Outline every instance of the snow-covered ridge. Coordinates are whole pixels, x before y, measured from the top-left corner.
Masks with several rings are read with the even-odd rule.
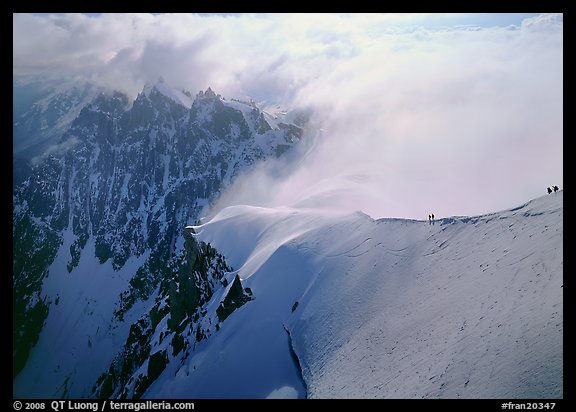
[[[480,216],[439,218],[434,222],[397,219],[372,220],[364,214],[328,215],[305,209],[269,209],[241,206],[225,209],[211,221],[196,228],[198,239],[211,243],[230,260],[245,284],[254,292],[255,299],[232,314],[223,328],[200,347],[179,376],[162,375],[147,393],[148,397],[237,397],[390,398],[559,398],[563,397],[563,247],[563,195],[562,191],[505,211]],[[298,366],[290,356],[290,345],[298,356]]]

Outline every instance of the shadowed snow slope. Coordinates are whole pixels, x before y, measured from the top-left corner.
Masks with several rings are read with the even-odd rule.
[[[298,209],[267,209],[244,206],[227,208],[207,224],[197,227],[199,239],[210,243],[225,255],[242,279],[243,286],[252,288],[254,299],[233,313],[219,330],[191,358],[186,375],[161,376],[145,396],[155,396],[365,398],[562,398],[563,394],[563,192],[537,198],[515,209],[480,216],[443,218],[434,222],[397,219],[373,220],[364,214],[330,215],[319,211]],[[299,360],[291,359],[290,344]]]

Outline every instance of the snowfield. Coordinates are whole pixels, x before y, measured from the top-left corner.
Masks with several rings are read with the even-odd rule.
[[[177,374],[169,367],[150,388],[145,397],[214,397],[408,398],[563,398],[563,191],[532,200],[518,208],[479,216],[440,218],[432,226],[427,220],[385,219],[374,220],[365,214],[338,215],[316,210],[238,206],[225,209],[211,221],[196,228],[199,239],[212,244],[227,257],[255,298],[229,316],[220,331],[201,343]]]
[[[207,223],[194,227],[197,239],[212,244],[234,270],[226,275],[228,286],[216,290],[199,321],[207,337],[192,344],[190,356],[174,356],[171,350],[164,318],[154,331],[152,352],[169,350],[167,366],[142,396],[148,398],[563,398],[563,191],[532,200],[514,209],[479,216],[439,218],[435,221],[388,218],[375,220],[362,213],[344,214],[322,209],[234,206],[224,209]],[[101,265],[93,255],[94,245],[90,238],[76,271],[66,272],[71,235],[68,231],[44,284],[44,296],[54,303],[27,366],[14,380],[14,397],[90,397],[95,380],[105,371],[129,334],[130,325],[152,308],[157,292],[128,311],[124,323],[113,318],[118,294],[127,287],[130,275],[146,256],[130,259],[122,270],[114,272],[109,261]],[[250,288],[253,299],[232,312],[221,324],[218,320],[217,307],[225,298],[237,273],[244,288]],[[134,375],[149,368],[147,360]]]

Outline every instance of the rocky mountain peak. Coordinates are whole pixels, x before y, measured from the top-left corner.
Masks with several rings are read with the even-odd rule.
[[[55,394],[81,397],[89,394],[96,380],[111,364],[98,371],[88,371],[82,366],[94,355],[99,339],[130,340],[130,325],[139,319],[134,309],[150,308],[160,289],[170,297],[171,327],[178,331],[182,321],[195,316],[185,297],[188,290],[199,308],[216,288],[228,283],[223,272],[213,272],[219,265],[224,269],[224,262],[209,247],[194,243],[183,230],[185,226],[196,223],[201,213],[235,177],[251,168],[259,160],[279,156],[299,141],[302,131],[270,126],[259,109],[220,98],[210,87],[188,107],[181,102],[190,95],[173,89],[162,81],[142,91],[132,105],[121,93],[99,94],[79,112],[61,137],[57,155],[40,159],[22,182],[14,186],[13,204],[14,296],[14,375],[19,377],[14,389],[24,396],[31,391],[49,397]],[[48,341],[59,334],[40,332],[60,330],[53,318],[80,325],[77,332],[89,336],[89,346],[74,348]],[[41,388],[31,386],[26,374],[38,365],[28,365],[30,352],[38,346],[38,358],[50,363],[42,366]],[[156,315],[152,313],[151,318],[133,327],[131,331],[147,331]],[[119,352],[105,352],[102,359],[113,361]],[[205,333],[195,325],[196,340],[201,340]],[[183,336],[175,337],[175,349],[181,348]],[[55,353],[42,352],[48,347],[60,347]],[[74,358],[66,358],[64,351],[76,351]],[[64,381],[76,381],[75,388],[68,388]],[[146,387],[143,380],[134,394]],[[229,311],[238,303],[233,304],[225,305]],[[143,359],[149,359],[144,347]],[[80,374],[86,383],[80,385]]]

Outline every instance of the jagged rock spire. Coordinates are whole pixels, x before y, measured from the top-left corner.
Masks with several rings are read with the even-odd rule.
[[[204,97],[211,98],[217,97],[216,96],[216,95],[211,88],[212,87],[208,87],[208,88],[204,94]]]

